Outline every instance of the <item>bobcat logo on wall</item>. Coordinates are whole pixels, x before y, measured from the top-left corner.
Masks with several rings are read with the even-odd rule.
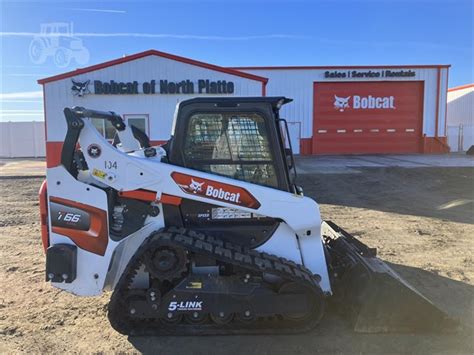
[[[356,95],[345,97],[341,97],[334,95],[335,100],[334,103],[334,108],[340,111],[340,112],[344,112],[346,108],[351,108],[349,101],[352,96],[352,109],[356,110],[361,109],[365,110],[380,109],[396,109],[395,104],[395,96],[384,96],[379,97],[370,95],[366,96],[362,96]]]
[[[334,100],[334,105],[335,109],[339,110],[340,112],[344,112],[345,109],[350,107],[349,104],[349,100],[351,96],[345,97],[339,97],[335,95],[334,94],[335,102]]]
[[[240,187],[211,180],[176,172],[171,173],[172,178],[180,188],[184,192],[188,194],[204,196],[203,197],[253,209],[258,209],[260,205],[259,201],[249,192],[245,189]]]
[[[90,80],[88,80],[84,82],[74,81],[76,80],[72,79],[73,86],[71,88],[72,91],[74,96],[82,97],[87,94],[90,94],[88,87]]]

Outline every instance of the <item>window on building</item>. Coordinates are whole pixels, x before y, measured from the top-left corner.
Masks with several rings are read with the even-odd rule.
[[[129,118],[127,123],[131,126],[134,126],[139,129],[146,133],[147,133],[147,128],[146,119],[144,118]]]
[[[149,136],[148,127],[149,127],[148,116],[149,115],[141,114],[125,114],[124,117],[126,124],[132,126],[132,125],[141,130],[146,134]]]
[[[92,122],[96,128],[102,136],[109,140],[113,140],[115,136],[116,131],[112,124],[109,121],[101,119],[92,119]],[[125,115],[124,117],[127,125],[133,125],[144,132],[148,135],[149,134],[148,129],[148,115]]]
[[[105,138],[109,140],[113,140],[115,135],[115,129],[111,123],[109,121],[101,119],[92,119],[92,122],[96,128]]]
[[[187,166],[199,170],[214,173],[249,182],[272,187],[277,187],[277,179],[273,162],[273,157],[270,147],[264,119],[258,113],[226,113],[222,114],[210,113],[198,113],[190,117],[184,148],[184,154]]]

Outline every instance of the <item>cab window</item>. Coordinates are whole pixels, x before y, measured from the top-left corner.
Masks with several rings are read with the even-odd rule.
[[[196,113],[190,117],[183,152],[186,166],[194,169],[266,186],[277,187],[278,183],[275,171],[273,154],[270,148],[266,126],[263,117],[257,113]]]

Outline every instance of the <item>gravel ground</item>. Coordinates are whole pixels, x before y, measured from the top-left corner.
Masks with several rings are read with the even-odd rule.
[[[354,333],[345,320],[329,313],[318,328],[309,333],[293,336],[163,337],[125,337],[113,331],[108,323],[105,310],[109,294],[95,298],[79,298],[53,288],[44,282],[44,258],[40,240],[37,194],[41,178],[0,179],[1,200],[0,223],[0,282],[2,289],[0,300],[0,352],[135,352],[168,354],[249,353],[269,354],[360,353],[474,353],[473,333],[474,325],[474,269],[473,265],[474,235],[474,169],[470,168],[359,168],[357,173],[307,174],[299,176],[299,182],[305,189],[306,194],[316,199],[321,205],[321,211],[325,219],[330,219],[355,235],[368,245],[378,248],[379,255],[444,310],[462,321],[463,329],[444,334],[397,334],[371,335]]]

